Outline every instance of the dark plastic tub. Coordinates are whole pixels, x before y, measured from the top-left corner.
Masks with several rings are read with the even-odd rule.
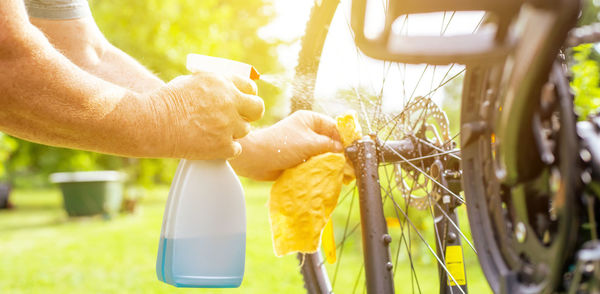
[[[89,216],[102,214],[109,217],[118,212],[121,207],[123,196],[123,181],[125,178],[124,174],[116,171],[92,171],[88,172],[78,172],[56,173],[50,175],[51,182],[59,184],[61,190],[63,195],[65,210],[69,216]]]
[[[5,183],[0,183],[0,209],[5,209],[12,208],[11,202],[9,200],[10,193],[11,191],[11,187],[9,184]]]

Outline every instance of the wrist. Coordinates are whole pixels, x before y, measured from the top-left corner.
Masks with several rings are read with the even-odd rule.
[[[163,95],[160,90],[144,93],[139,93],[131,91],[131,102],[130,111],[135,114],[135,125],[137,128],[132,139],[137,143],[138,154],[140,154],[144,157],[148,157],[171,158],[178,157],[175,151],[177,144],[173,130],[177,129],[173,122],[168,121],[169,114],[168,113],[169,109],[161,98]]]
[[[273,160],[273,158],[264,158],[265,156],[272,156],[273,152],[268,151],[272,147],[264,143],[261,137],[261,132],[265,132],[264,128],[250,132],[247,136],[237,141],[242,145],[242,153],[236,158],[229,160],[229,163],[238,175],[261,181],[266,181],[274,179],[273,171],[264,168],[267,164],[264,161]]]
[[[242,151],[240,155],[232,159],[228,160],[230,164],[237,174],[241,176],[249,177],[248,169],[252,168],[248,166],[248,165],[253,157],[254,143],[252,139],[253,135],[253,132],[251,132],[243,138],[237,140],[242,147]]]

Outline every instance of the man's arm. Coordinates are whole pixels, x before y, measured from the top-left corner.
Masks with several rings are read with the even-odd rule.
[[[240,79],[230,80],[208,73],[182,77],[155,91],[142,95],[108,82],[84,71],[54,49],[42,33],[29,22],[22,2],[18,0],[2,0],[0,6],[0,81],[0,130],[18,137],[45,144],[128,156],[149,157],[172,157],[200,159],[233,157],[241,151],[241,146],[234,139],[243,137],[249,130],[248,120],[259,119],[264,109],[262,102],[258,97],[240,92],[250,82]]]
[[[229,158],[242,155],[230,162],[239,174],[261,180],[273,180],[285,169],[295,166],[310,157],[324,152],[341,150],[335,125],[331,119],[311,112],[299,112],[269,128],[256,131],[244,138],[249,131],[248,121],[259,119],[265,109],[261,99],[256,96],[256,87],[250,80],[239,77],[226,78],[208,73],[179,77],[161,88],[158,82],[154,91],[140,94],[106,81],[83,70],[53,48],[41,32],[28,22],[21,0],[0,0],[0,94],[0,131],[25,139],[45,144],[135,157],[168,157],[198,159]],[[143,76],[149,73],[134,64],[132,68]],[[116,80],[124,78],[114,74]],[[72,55],[71,60],[79,60]]]
[[[28,140],[60,146],[91,149],[96,151],[109,150],[113,153],[121,153],[120,150],[129,150],[133,153],[143,152],[136,142],[144,142],[133,131],[148,114],[139,110],[147,108],[136,93],[106,82],[87,73],[70,62],[53,48],[40,31],[34,28],[27,20],[24,8],[18,0],[0,1],[0,69],[0,89],[1,97],[0,126],[8,133]],[[130,142],[114,142],[116,139],[109,139],[110,133],[131,138]],[[118,148],[107,146],[100,141],[118,143]],[[96,128],[99,132],[90,132]],[[129,112],[132,116],[125,116]]]
[[[53,46],[75,64],[90,73],[110,82],[137,92],[144,92],[154,90],[164,85],[165,83],[131,57],[108,42],[97,26],[92,16],[84,16],[80,18],[63,20],[54,20],[30,17],[30,21],[45,34]]]

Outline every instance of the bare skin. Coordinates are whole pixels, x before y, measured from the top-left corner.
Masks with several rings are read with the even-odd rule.
[[[165,85],[165,83],[124,52],[109,43],[97,26],[92,16],[77,19],[63,20],[52,20],[37,18],[30,18],[31,23],[43,32],[53,46],[73,63],[88,72],[105,80],[136,92],[140,93],[155,90]]]
[[[333,120],[313,113],[304,112],[290,117],[271,127],[250,133],[250,122],[260,118],[264,111],[263,101],[256,95],[256,86],[251,80],[240,77],[226,77],[211,73],[201,73],[177,78],[165,84],[129,56],[108,43],[91,19],[65,21],[31,20],[38,28],[29,22],[22,2],[18,0],[0,1],[0,118],[0,131],[28,140],[49,145],[88,150],[125,156],[142,157],[164,157],[198,159],[235,158],[231,163],[239,174],[257,179],[271,180],[285,169],[296,165],[309,157],[323,152],[340,150],[339,140]],[[290,138],[286,141],[280,140],[286,135]],[[292,129],[295,135],[289,136]]]
[[[273,125],[268,128],[254,131],[240,141],[243,147],[241,156],[229,161],[239,175],[250,177],[259,180],[276,180],[285,169],[299,164],[312,156],[328,152],[341,152],[343,148],[333,119],[308,111],[299,111]]]

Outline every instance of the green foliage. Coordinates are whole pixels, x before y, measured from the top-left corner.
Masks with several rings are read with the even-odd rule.
[[[10,157],[15,150],[17,150],[19,143],[17,140],[5,134],[0,133],[0,160],[3,164],[0,165],[0,180],[5,181],[9,181],[8,177],[7,168],[7,163]]]
[[[598,0],[584,0],[583,2],[582,0],[583,10],[581,15],[579,18],[578,25],[580,26],[584,25],[588,25],[595,22],[598,22],[599,20],[600,7],[598,7],[597,3],[600,3]]]
[[[158,0],[134,0],[128,1],[106,0],[89,0],[91,9],[98,26],[110,42],[135,58],[164,80],[169,80],[181,74],[187,74],[184,64],[187,53],[195,53],[228,58],[253,64],[261,73],[273,73],[283,70],[278,62],[275,49],[278,44],[259,39],[257,31],[271,21],[274,15],[267,0],[205,0],[201,1],[185,0],[166,1]],[[125,158],[83,151],[49,147],[4,136],[0,137],[0,158],[11,176],[10,180],[18,187],[41,186],[47,184],[48,175],[52,172],[109,169],[125,170],[134,184],[148,186],[158,183],[169,183],[177,165],[177,160]],[[267,110],[265,118],[257,124],[272,123],[276,116],[272,110],[282,93],[278,88],[265,83],[259,83],[259,92],[265,103]],[[0,170],[0,178],[5,173],[4,165]]]
[[[450,130],[450,135],[453,136],[459,133],[460,129],[460,116],[461,112],[462,90],[464,75],[460,75],[460,76],[452,80],[446,85],[443,88],[444,94],[444,98],[441,107],[448,117]],[[459,143],[460,140],[457,138],[454,142]]]
[[[187,74],[185,67],[185,58],[188,53],[195,53],[232,59],[252,64],[261,72],[266,73],[278,72],[284,70],[278,62],[276,52],[276,43],[269,42],[258,37],[257,31],[273,19],[274,14],[267,0],[231,0],[227,1],[215,0],[178,0],[174,1],[152,0],[135,0],[129,1],[107,0],[91,0],[90,4],[97,23],[108,39],[115,45],[138,60],[164,80],[169,80],[181,74]],[[277,88],[261,82],[259,91],[267,107],[267,112],[263,123],[271,122],[277,98],[283,93]]]
[[[589,114],[597,111],[600,106],[600,90],[599,86],[600,76],[600,68],[597,61],[590,59],[593,50],[593,46],[590,44],[585,44],[574,48],[573,58],[575,63],[572,67],[573,79],[571,83],[575,96],[575,111],[580,115],[580,119],[585,119]]]

